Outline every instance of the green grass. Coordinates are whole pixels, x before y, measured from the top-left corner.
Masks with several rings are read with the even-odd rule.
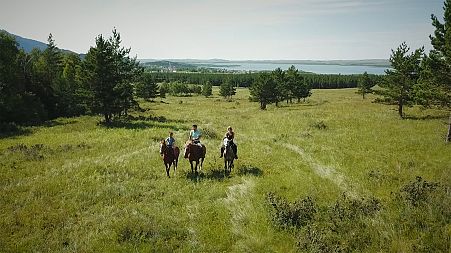
[[[218,97],[170,97],[161,102],[140,102],[146,112],[132,112],[135,120],[119,123],[109,129],[97,123],[100,117],[61,118],[46,126],[28,128],[20,135],[0,139],[0,252],[99,252],[193,252],[292,252],[302,250],[298,243],[306,234],[306,228],[283,229],[276,225],[266,194],[273,192],[290,202],[310,195],[319,209],[312,227],[327,226],[328,209],[340,200],[344,192],[354,199],[374,197],[380,200],[382,208],[375,216],[361,218],[366,227],[350,229],[368,236],[372,240],[360,250],[374,252],[449,251],[451,242],[450,210],[451,146],[445,144],[447,111],[406,109],[407,114],[421,119],[399,120],[395,107],[371,103],[372,97],[364,100],[352,90],[314,90],[311,98],[305,103],[269,107],[266,111],[258,110],[258,104],[248,102],[248,89],[239,89],[232,103]],[[198,178],[191,175],[188,162],[181,158],[177,175],[168,180],[158,150],[158,142],[172,129],[179,146],[187,139],[189,128],[194,122],[208,135],[202,142],[208,147],[203,171]],[[395,197],[404,186],[415,180],[416,175],[430,182],[438,182],[448,192],[429,199],[423,210]],[[224,175],[222,161],[218,157],[221,137],[229,125],[235,129],[240,158],[231,174]],[[326,236],[321,242],[345,245],[353,235],[343,234],[335,241]]]

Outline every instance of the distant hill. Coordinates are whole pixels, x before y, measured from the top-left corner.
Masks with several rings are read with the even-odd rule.
[[[162,60],[154,59],[140,59],[139,61],[142,63],[150,62],[167,61],[188,64],[201,65],[216,64],[218,63],[226,65],[234,65],[242,63],[248,63],[287,64],[293,64],[316,65],[331,65],[354,66],[363,66],[386,67],[390,67],[390,63],[388,59],[373,59],[351,60],[235,60],[213,59],[160,59]]]
[[[25,52],[29,53],[30,52],[35,48],[36,48],[42,51],[43,49],[44,51],[47,47],[47,44],[43,42],[35,40],[22,37],[18,35],[16,35],[4,30],[0,30],[3,31],[15,37],[16,40],[20,48],[22,48]],[[78,54],[78,53],[65,49],[59,49],[63,52],[68,53],[73,53]]]

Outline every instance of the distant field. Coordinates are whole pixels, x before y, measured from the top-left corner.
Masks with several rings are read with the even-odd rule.
[[[448,112],[415,108],[405,110],[410,119],[400,120],[395,107],[372,103],[373,97],[363,100],[354,89],[330,90],[313,90],[313,96],[304,103],[269,107],[267,111],[260,111],[256,103],[248,102],[248,89],[239,89],[232,103],[218,97],[215,89],[215,97],[172,97],[154,102],[139,101],[145,112],[131,112],[134,118],[110,128],[98,125],[99,117],[61,118],[42,126],[29,128],[23,135],[0,139],[0,252],[195,252],[287,252],[332,251],[334,245],[343,251],[370,252],[449,252],[451,243],[451,146],[444,143]],[[191,175],[188,162],[181,158],[177,175],[168,180],[158,150],[158,142],[172,129],[179,145],[187,139],[189,128],[195,122],[206,135],[203,142],[207,147],[207,156],[200,177]],[[225,176],[219,155],[220,139],[229,125],[235,129],[240,158],[231,174]],[[302,225],[290,226],[291,216],[277,209],[284,205],[268,197],[270,192],[287,203],[310,197],[316,207],[311,217],[300,218]],[[305,211],[306,202],[298,202],[291,208]],[[420,176],[425,180],[415,184],[416,176]],[[374,197],[376,201],[366,202]]]

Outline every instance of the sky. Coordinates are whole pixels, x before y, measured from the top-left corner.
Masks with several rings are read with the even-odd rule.
[[[91,46],[95,46],[95,37],[101,34],[109,37],[114,26],[120,32],[124,46],[132,49],[131,54],[141,59],[211,59],[216,58],[234,60],[261,60],[266,59],[305,60],[360,59],[388,59],[392,50],[405,41],[412,49],[424,46],[427,52],[431,47],[429,37],[433,32],[430,16],[434,13],[441,18],[443,14],[443,0],[159,0],[103,0],[0,0],[0,28],[20,36],[45,42],[49,33],[53,34],[56,43],[59,47],[81,53],[87,52]]]

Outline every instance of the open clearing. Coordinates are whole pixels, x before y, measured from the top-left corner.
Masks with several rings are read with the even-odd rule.
[[[310,195],[321,206],[330,205],[345,192],[352,197],[373,196],[385,202],[405,184],[420,176],[427,180],[449,185],[451,181],[451,146],[444,143],[448,115],[446,111],[422,110],[418,108],[407,109],[405,113],[419,119],[399,120],[395,107],[372,103],[373,97],[363,100],[353,89],[333,90],[313,90],[313,96],[304,103],[268,107],[267,111],[260,111],[256,103],[248,102],[248,89],[239,89],[232,103],[218,97],[172,97],[154,102],[140,102],[144,112],[132,112],[133,119],[109,128],[97,124],[99,117],[61,118],[46,126],[32,127],[29,134],[0,139],[0,185],[2,194],[0,200],[0,251],[117,252],[193,252],[296,252],[296,236],[289,231],[277,228],[271,221],[270,210],[266,197],[268,192],[273,192],[291,201]],[[179,145],[187,139],[190,126],[196,122],[205,135],[203,142],[208,149],[203,171],[198,178],[191,175],[188,162],[180,157],[177,175],[168,179],[158,152],[158,142],[172,129]],[[229,125],[235,128],[240,157],[230,175],[224,175],[223,161],[219,158],[220,139]],[[392,251],[410,251],[414,241],[394,233],[385,235]],[[385,245],[381,244],[377,250],[385,251]],[[378,226],[390,228],[393,223]]]

